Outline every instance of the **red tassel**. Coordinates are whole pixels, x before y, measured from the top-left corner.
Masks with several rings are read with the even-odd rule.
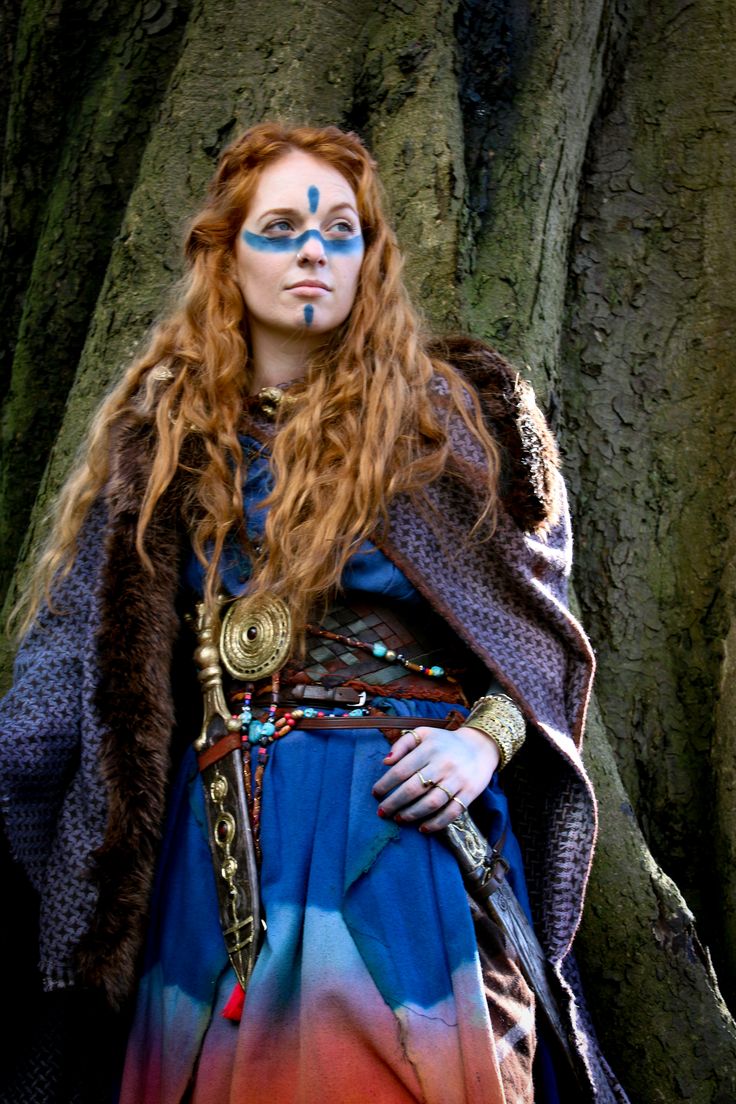
[[[222,1017],[239,1023],[241,1019],[244,1006],[245,993],[239,982],[237,982],[221,1014]]]

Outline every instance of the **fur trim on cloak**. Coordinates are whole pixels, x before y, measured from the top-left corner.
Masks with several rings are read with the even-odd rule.
[[[542,413],[536,403],[533,389],[500,354],[477,339],[453,335],[434,341],[429,350],[432,355],[447,361],[471,383],[479,394],[488,426],[502,449],[502,473],[501,498],[505,508],[519,527],[527,531],[539,531],[551,526],[557,519],[557,503],[555,497],[556,471],[559,467],[559,454],[555,440]]]
[[[138,431],[129,433],[117,456],[108,492],[109,516],[105,558],[98,590],[103,615],[98,640],[99,681],[95,703],[102,727],[100,767],[108,798],[108,823],[105,841],[95,854],[92,876],[100,889],[94,924],[78,949],[78,965],[85,983],[105,990],[112,1007],[119,1007],[130,994],[121,979],[133,978],[145,930],[156,856],[162,830],[170,764],[170,747],[174,715],[172,668],[175,642],[180,629],[175,603],[180,574],[181,534],[175,493],[166,495],[147,532],[145,541],[152,568],[145,567],[136,549],[136,527],[151,457],[151,436]]]

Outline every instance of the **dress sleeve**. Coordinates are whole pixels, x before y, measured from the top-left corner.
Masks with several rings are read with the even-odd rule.
[[[24,867],[33,886],[40,891],[64,796],[79,763],[85,653],[94,648],[93,616],[95,583],[99,569],[104,529],[105,506],[100,502],[93,506],[80,534],[78,553],[70,573],[55,587],[53,609],[44,603],[23,640],[15,660],[13,686],[0,703],[0,809],[13,858]]]

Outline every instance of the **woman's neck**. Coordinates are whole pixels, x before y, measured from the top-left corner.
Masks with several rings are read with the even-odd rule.
[[[252,335],[252,359],[254,370],[251,386],[251,394],[257,394],[263,387],[273,387],[302,378],[305,374],[309,355],[320,342],[320,335],[286,335],[279,333],[259,331]]]

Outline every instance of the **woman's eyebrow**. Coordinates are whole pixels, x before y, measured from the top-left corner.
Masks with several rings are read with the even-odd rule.
[[[273,215],[289,215],[293,216],[301,214],[300,212],[293,208],[286,207],[282,208],[276,208],[270,209],[258,216],[258,222]]]

